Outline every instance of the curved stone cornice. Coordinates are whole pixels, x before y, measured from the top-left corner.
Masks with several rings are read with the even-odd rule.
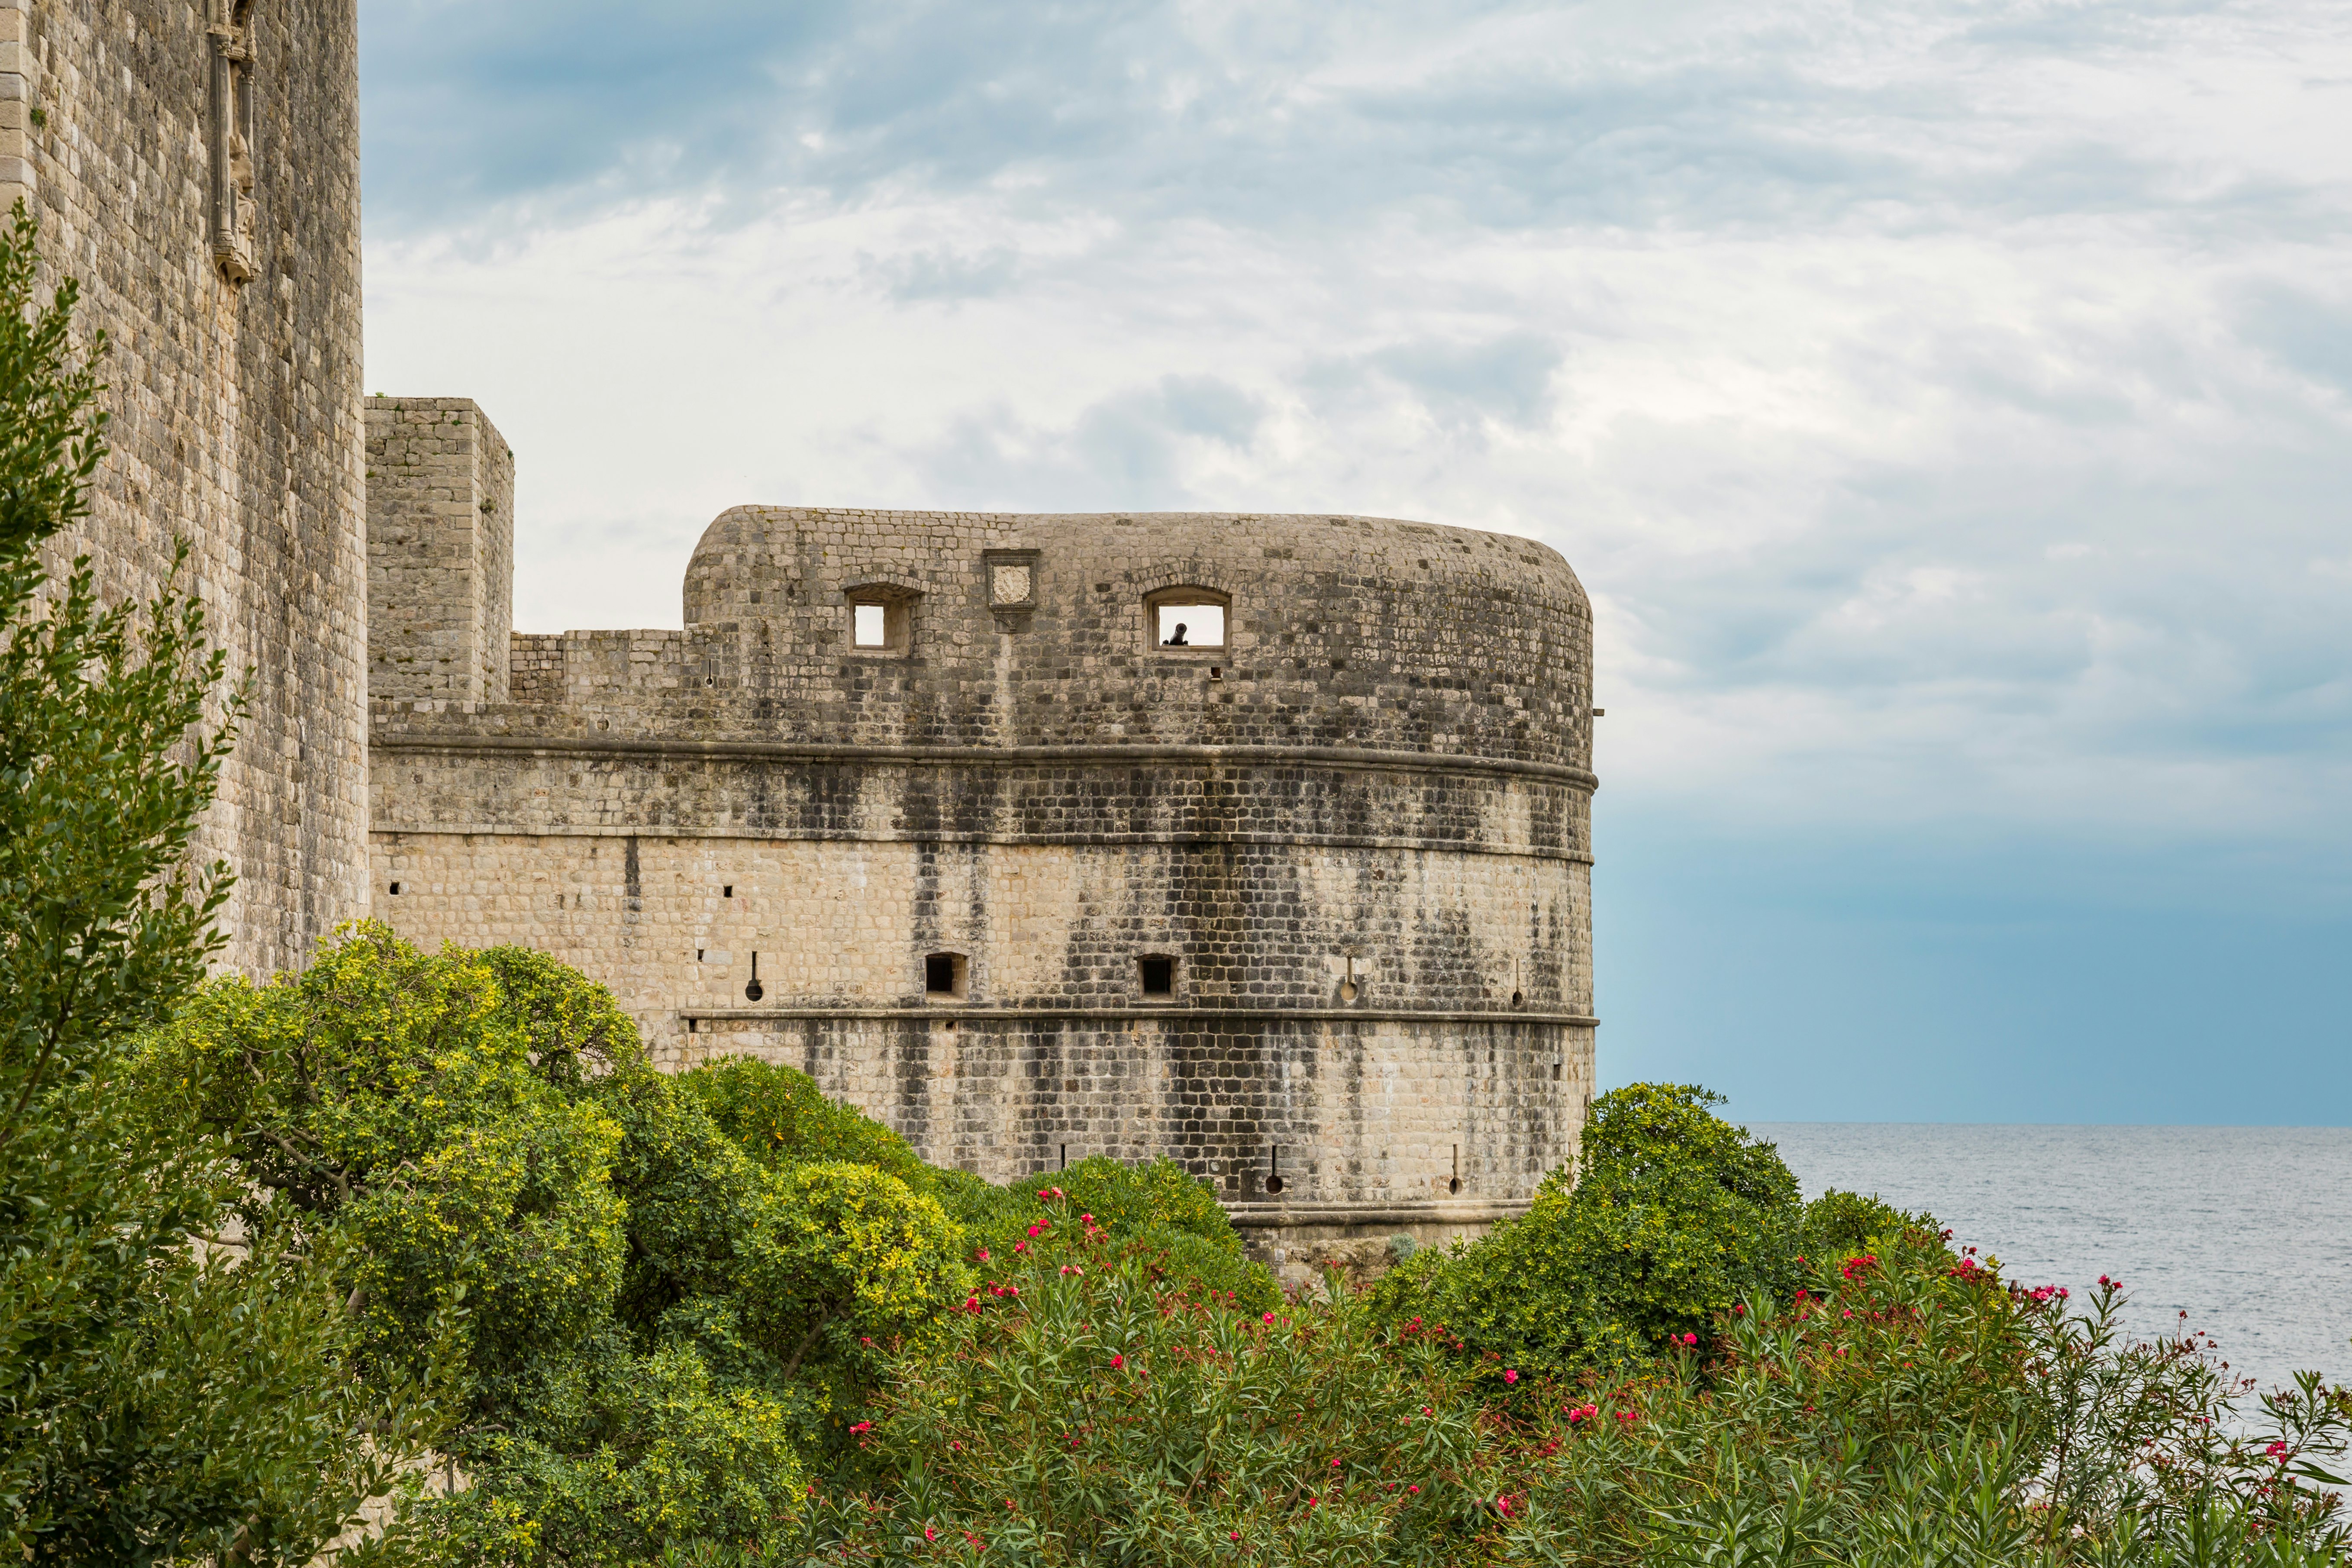
[[[1209,767],[1317,766],[1340,770],[1533,779],[1591,793],[1599,784],[1595,773],[1570,763],[1328,746],[1217,745],[1182,743],[1017,745],[1013,746],[891,745],[740,740],[700,741],[665,737],[544,736],[401,731],[379,726],[371,736],[371,750],[465,755],[535,754],[619,760],[896,763],[907,765],[1029,767],[1060,765],[1127,766],[1186,763]]]

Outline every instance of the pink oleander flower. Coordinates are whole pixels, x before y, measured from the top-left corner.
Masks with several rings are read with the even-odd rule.
[[[1080,1217],[1083,1225],[1091,1225],[1095,1223],[1094,1216],[1089,1213],[1083,1213]]]
[[[868,1432],[872,1429],[873,1423],[868,1421],[854,1424],[849,1429],[852,1435],[862,1435]]]
[[[981,1261],[989,1261],[991,1255],[985,1247],[976,1249],[977,1259]]]
[[[1341,1461],[1336,1458],[1329,1461],[1331,1468],[1341,1468]]]
[[[935,1542],[937,1538],[937,1532],[934,1527],[926,1526],[924,1531],[926,1542]]]
[[[1263,1314],[1262,1322],[1271,1325],[1275,1321],[1275,1312],[1268,1310]]]
[[[1238,1542],[1241,1538],[1241,1533],[1237,1529],[1230,1532],[1230,1539]]]
[[[1516,1384],[1519,1378],[1519,1373],[1515,1370],[1507,1368],[1503,1374],[1507,1385]]]
[[[1026,1240],[1014,1243],[1013,1251],[1017,1254],[1025,1252],[1028,1245]]]
[[[1421,1489],[1417,1484],[1408,1485],[1407,1490],[1409,1493],[1417,1494]]]
[[[1689,1332],[1682,1336],[1682,1342],[1688,1347],[1696,1347],[1698,1342],[1697,1337],[1695,1332]]]
[[[1124,1363],[1123,1354],[1115,1353],[1111,1360],[1111,1365],[1114,1370],[1123,1369]]]

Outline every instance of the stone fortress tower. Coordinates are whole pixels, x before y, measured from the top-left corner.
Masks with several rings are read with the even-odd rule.
[[[335,924],[366,910],[365,528],[362,465],[358,94],[355,0],[0,0],[0,214],[22,198],[37,215],[43,276],[79,279],[79,333],[108,332],[111,457],[100,468],[89,523],[52,555],[54,571],[87,552],[106,603],[154,593],[180,535],[193,545],[189,577],[235,669],[254,672],[250,713],[195,848],[233,863],[240,880],[225,916],[230,964],[257,974],[301,965]]]
[[[494,429],[462,399],[379,399],[369,405],[374,910],[414,941],[538,946],[612,985],[667,1064],[742,1051],[790,1063],[899,1131],[925,1158],[1003,1180],[1088,1155],[1173,1156],[1213,1181],[1243,1227],[1296,1239],[1473,1229],[1523,1208],[1541,1173],[1571,1157],[1593,1079],[1590,883],[1591,613],[1580,584],[1557,553],[1523,539],[1358,516],[950,514],[736,507],[710,524],[687,569],[683,630],[508,637],[511,468]]]
[[[614,986],[667,1063],[745,1050],[792,1062],[903,1132],[927,1158],[1003,1179],[1091,1154],[1174,1156],[1213,1181],[1244,1229],[1299,1238],[1475,1227],[1522,1207],[1541,1173],[1570,1157],[1592,1080],[1590,851],[1591,626],[1584,593],[1556,553],[1520,539],[1357,517],[954,515],[741,508],[714,521],[688,569],[683,632],[512,633],[512,455],[482,411],[462,399],[362,399],[355,0],[0,0],[0,202],[37,207],[45,274],[82,279],[81,328],[109,332],[112,446],[89,525],[57,555],[89,552],[109,601],[155,591],[178,535],[234,667],[254,672],[252,710],[197,848],[238,870],[226,962],[256,976],[301,965],[338,922],[372,910],[416,940],[541,946]]]

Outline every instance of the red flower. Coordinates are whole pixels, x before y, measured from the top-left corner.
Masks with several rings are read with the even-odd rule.
[[[924,1531],[926,1542],[934,1542],[937,1538],[937,1532],[933,1527],[926,1526]]]
[[[1111,1365],[1114,1370],[1123,1369],[1124,1360],[1123,1354],[1115,1353],[1111,1360]]]
[[[1271,1325],[1275,1321],[1275,1312],[1268,1310],[1263,1314],[1262,1322]]]
[[[1417,1494],[1421,1489],[1415,1484],[1408,1486],[1407,1489],[1409,1493]]]
[[[1697,1337],[1694,1331],[1682,1336],[1682,1342],[1685,1346],[1694,1347],[1697,1344]]]
[[[849,1429],[853,1435],[862,1435],[872,1430],[872,1423],[869,1421],[854,1424]]]
[[[1519,1379],[1519,1374],[1516,1370],[1507,1369],[1504,1373],[1504,1379],[1507,1384],[1515,1384]]]

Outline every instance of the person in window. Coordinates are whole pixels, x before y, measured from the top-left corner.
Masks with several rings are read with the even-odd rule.
[[[1187,626],[1183,623],[1176,623],[1172,634],[1164,641],[1163,646],[1175,647],[1189,646],[1187,638]]]

